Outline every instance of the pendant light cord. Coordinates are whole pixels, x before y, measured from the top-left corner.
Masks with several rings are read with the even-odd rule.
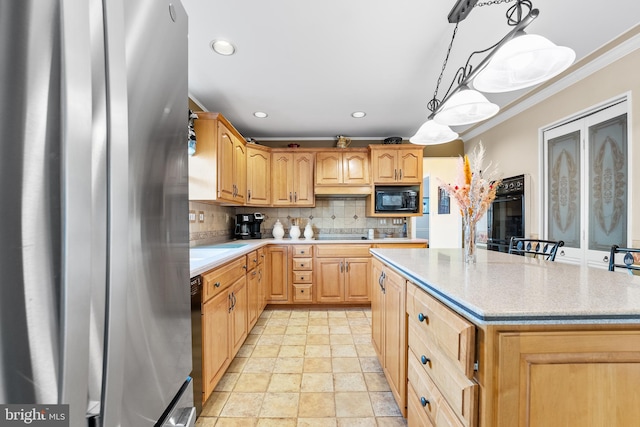
[[[457,22],[454,29],[447,51],[445,59],[443,63],[441,71],[437,81],[437,84],[434,92],[433,97],[428,104],[427,107],[430,111],[434,112],[439,106],[440,102],[437,98],[437,94],[439,89],[447,63],[449,58],[453,43],[457,33],[459,22]]]

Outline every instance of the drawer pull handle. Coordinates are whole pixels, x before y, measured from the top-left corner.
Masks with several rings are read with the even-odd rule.
[[[304,267],[306,265],[304,264],[300,264],[301,267]]]
[[[423,313],[419,313],[418,315],[418,319],[420,322],[424,322],[427,317]]]
[[[430,401],[424,397],[421,397],[420,400],[422,406],[425,407],[426,407],[426,405],[430,403]]]
[[[245,270],[247,270],[247,265],[243,265],[242,268]]]
[[[301,276],[301,280],[304,280],[304,276]]]
[[[303,254],[306,252],[303,250],[301,250],[300,253]]]
[[[219,282],[217,282],[213,285],[217,288],[219,288],[221,285],[221,283]]]
[[[303,293],[304,293],[304,289],[301,289],[300,292]]]
[[[425,365],[430,362],[430,359],[428,358],[424,355],[421,356],[421,361],[423,365]]]

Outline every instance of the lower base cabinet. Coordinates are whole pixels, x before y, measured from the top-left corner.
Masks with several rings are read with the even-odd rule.
[[[270,245],[266,251],[266,273],[268,285],[266,299],[268,303],[285,303],[289,302],[289,246],[285,245]]]
[[[247,314],[248,297],[245,256],[203,275],[203,302],[201,311],[202,319],[202,349],[203,403],[208,399],[216,385],[246,339],[248,331]]]
[[[405,306],[406,294],[406,280],[396,273],[385,267],[375,258],[372,269],[377,276],[373,278],[371,291],[372,311],[372,341],[383,369],[383,371],[402,414],[406,418],[407,410],[407,394],[406,389],[407,369],[406,365],[407,359],[406,314]]]

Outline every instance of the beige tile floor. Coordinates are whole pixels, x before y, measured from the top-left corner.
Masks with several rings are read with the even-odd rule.
[[[306,427],[384,427],[406,426],[406,421],[401,415],[371,344],[371,309],[312,309],[273,309],[265,310],[203,409],[195,425],[205,427],[251,426]]]

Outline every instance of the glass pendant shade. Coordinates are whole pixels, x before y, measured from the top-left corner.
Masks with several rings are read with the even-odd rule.
[[[433,120],[427,120],[419,129],[416,134],[409,139],[410,142],[417,145],[433,145],[440,144],[452,141],[458,138],[459,134],[451,130],[448,126],[437,123]]]
[[[434,119],[437,123],[449,126],[464,125],[475,123],[485,120],[495,115],[499,110],[499,106],[488,101],[486,97],[476,90],[472,90],[465,86],[453,95],[446,102],[441,110],[435,115]]]
[[[567,47],[558,46],[542,36],[526,34],[523,30],[520,35],[516,36],[505,44],[497,51],[484,69],[480,71],[473,81],[474,88],[482,92],[495,93],[512,91],[532,86],[543,82],[555,76],[569,67],[575,61],[575,52]]]

